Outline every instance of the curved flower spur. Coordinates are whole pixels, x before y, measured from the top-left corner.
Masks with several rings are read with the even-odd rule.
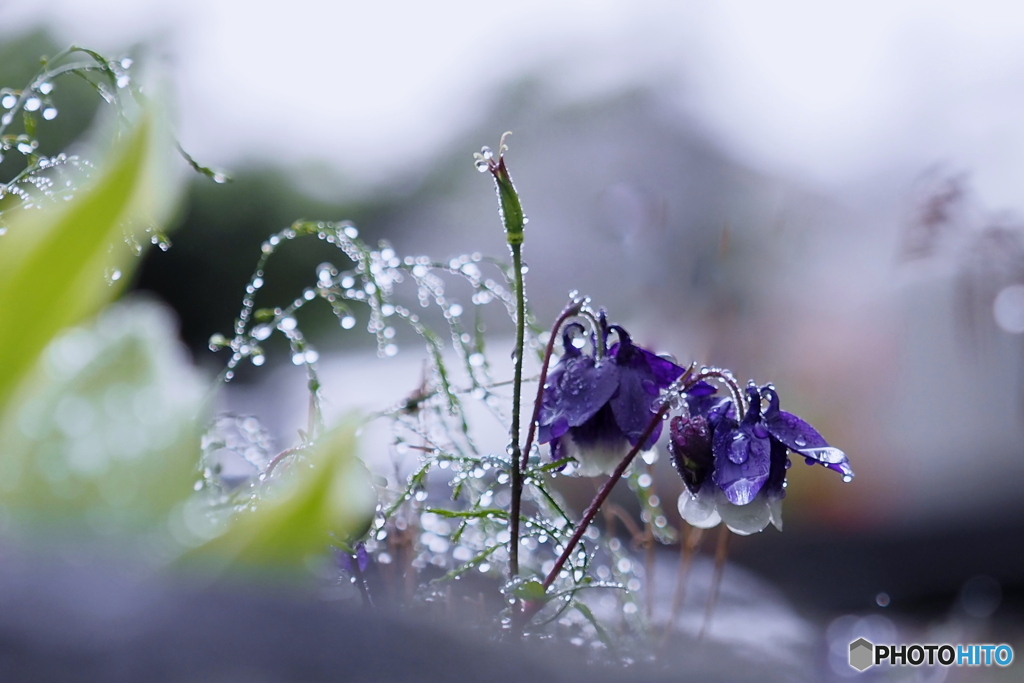
[[[573,337],[586,331],[578,321],[566,325],[563,334],[564,354],[548,375],[538,415],[539,443],[551,443],[551,456],[555,460],[571,457],[577,461],[580,475],[591,476],[611,473],[631,448],[638,445],[648,424],[657,411],[659,395],[684,374],[683,368],[633,343],[629,334],[619,325],[608,325],[602,312],[595,334],[590,337],[594,355],[587,355],[573,343]],[[641,448],[646,451],[654,447],[662,431],[660,422],[643,442]],[[608,337],[614,331],[618,341],[608,349]]]

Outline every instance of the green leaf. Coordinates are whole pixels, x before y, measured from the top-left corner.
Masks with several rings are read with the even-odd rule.
[[[137,124],[110,153],[99,177],[87,187],[80,189],[71,203],[58,209],[25,209],[5,213],[9,231],[0,238],[0,388],[0,414],[36,362],[44,347],[62,330],[94,314],[119,291],[108,284],[103,271],[109,266],[128,272],[135,261],[129,250],[119,243],[128,227],[138,224],[141,216],[151,219],[166,198],[159,196],[152,186],[159,182],[152,116],[145,113]],[[163,195],[175,194],[164,182]]]
[[[156,303],[137,299],[110,305],[92,322],[65,331],[52,342],[6,414],[0,417],[0,501],[11,519],[19,523],[13,532],[57,534],[64,539],[113,535],[153,534],[164,537],[168,531],[168,514],[193,493],[199,449],[199,413],[209,384],[191,365],[178,340],[172,313]]]
[[[188,552],[183,559],[184,563],[208,570],[221,571],[232,569],[294,570],[304,568],[311,556],[322,555],[334,539],[350,545],[367,532],[374,513],[376,500],[369,473],[356,456],[356,420],[349,419],[305,452],[307,461],[296,460],[286,474],[291,480],[278,482],[278,490],[272,491],[253,508],[236,514],[223,533]]]
[[[547,599],[546,591],[542,583],[536,580],[530,580],[522,583],[515,587],[514,594],[520,599],[533,602],[542,601]]]
[[[586,604],[578,600],[574,600],[572,605],[595,629],[599,639],[610,649],[614,649],[614,643],[607,632],[602,626],[590,609]]]

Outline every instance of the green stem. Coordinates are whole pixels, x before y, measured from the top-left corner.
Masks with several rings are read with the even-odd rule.
[[[522,247],[526,219],[519,197],[505,163],[503,153],[507,149],[505,142],[510,133],[506,132],[500,139],[496,160],[490,150],[484,148],[476,156],[478,170],[489,171],[493,177],[499,205],[499,214],[505,230],[506,239],[512,254],[516,302],[516,336],[512,415],[510,438],[511,506],[509,560],[509,579],[514,580],[519,574],[520,511],[523,488],[523,468],[521,464],[520,427],[522,372],[525,342],[526,313],[522,258]]]
[[[510,247],[512,254],[516,291],[516,332],[515,361],[513,387],[512,422],[510,438],[512,451],[510,460],[511,478],[511,506],[509,564],[510,579],[515,579],[519,573],[519,555],[520,513],[523,484],[523,476],[519,438],[520,434],[520,408],[525,337],[525,297],[522,265],[521,244],[511,243]]]

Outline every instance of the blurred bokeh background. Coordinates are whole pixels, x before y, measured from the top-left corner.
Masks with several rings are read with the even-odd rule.
[[[849,485],[817,468],[793,467],[783,535],[771,530],[733,544],[733,559],[777,586],[800,612],[846,636],[852,618],[909,629],[908,642],[936,642],[935,629],[957,624],[977,642],[1020,641],[1024,596],[1024,253],[1024,47],[1024,11],[1004,2],[772,3],[569,2],[560,4],[291,2],[58,0],[0,5],[0,82],[19,85],[34,71],[37,57],[74,43],[113,53],[132,51],[174,90],[180,143],[200,162],[230,171],[232,183],[192,180],[169,252],[149,252],[134,284],[171,304],[197,364],[216,371],[224,361],[206,349],[210,334],[229,331],[263,238],[299,218],[354,221],[368,240],[388,237],[399,254],[429,253],[439,259],[470,252],[505,255],[490,182],[473,171],[471,153],[511,129],[509,163],[530,219],[525,253],[530,301],[542,325],[553,318],[573,288],[589,295],[646,346],[777,384],[788,409],[806,418],[849,455],[858,477]],[[304,322],[324,357],[325,386],[336,412],[352,404],[381,409],[417,387],[422,363],[414,357],[382,361],[380,373],[347,393],[373,349],[369,336],[342,332],[327,311]],[[302,420],[304,378],[281,351],[227,394],[228,408],[258,412],[286,443]],[[272,264],[260,305],[287,303],[314,279],[325,245],[295,243]],[[68,140],[89,124],[89,107],[68,105],[58,120]],[[681,488],[663,458],[663,500],[674,500]]]

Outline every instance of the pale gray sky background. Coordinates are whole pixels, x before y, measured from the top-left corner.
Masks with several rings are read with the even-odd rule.
[[[936,162],[970,171],[984,205],[1024,210],[1019,189],[1024,167],[1024,7],[1010,1],[986,0],[971,3],[927,0],[822,3],[811,0],[760,2],[611,2],[602,0],[498,3],[451,0],[426,3],[227,0],[52,0],[43,4],[0,0],[0,34],[48,21],[63,40],[115,50],[141,40],[153,41],[167,57],[180,97],[181,134],[186,147],[202,159],[229,166],[243,157],[270,156],[296,162],[318,157],[372,184],[403,165],[438,153],[460,127],[474,121],[496,87],[533,67],[543,68],[568,99],[629,83],[655,84],[665,90],[739,158],[755,166],[831,192],[865,192],[888,178],[905,178]]]

